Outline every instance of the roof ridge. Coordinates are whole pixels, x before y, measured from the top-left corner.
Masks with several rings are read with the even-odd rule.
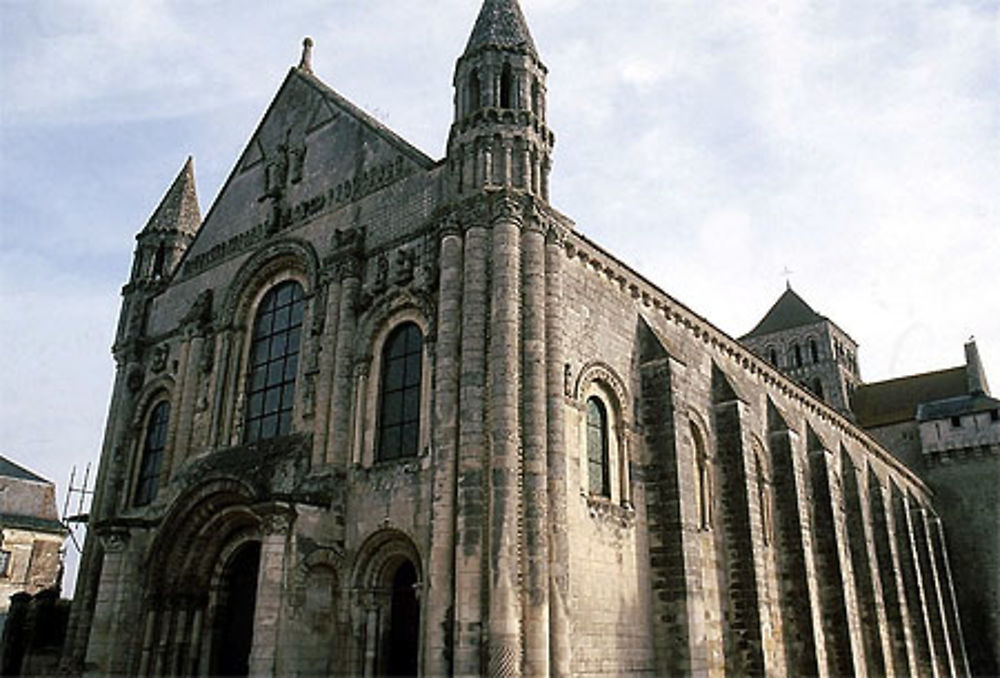
[[[19,478],[49,484],[55,484],[44,478],[24,467],[14,462],[5,456],[0,455],[0,476]]]

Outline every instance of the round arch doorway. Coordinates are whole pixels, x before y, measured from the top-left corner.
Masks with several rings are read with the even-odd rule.
[[[261,547],[260,542],[250,541],[237,548],[227,560],[218,585],[218,600],[214,617],[210,667],[212,676],[248,676],[253,637],[253,625]]]
[[[388,677],[418,676],[420,612],[416,589],[418,581],[417,572],[412,562],[404,560],[396,568],[394,574],[386,573],[386,583],[391,585],[387,627],[383,636],[380,655],[383,659],[384,675]]]

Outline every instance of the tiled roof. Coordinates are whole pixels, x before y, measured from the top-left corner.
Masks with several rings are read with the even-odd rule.
[[[911,421],[916,417],[918,406],[924,403],[967,395],[966,371],[964,366],[862,385],[855,392],[852,398],[852,409],[857,419],[858,424],[865,428],[870,428]]]
[[[923,421],[948,418],[955,416],[1000,410],[1000,400],[981,394],[974,394],[954,397],[921,404],[917,411],[917,419]]]
[[[770,334],[788,329],[810,325],[826,320],[824,316],[817,313],[796,293],[789,286],[764,317],[750,332],[743,337],[745,339]]]
[[[536,55],[536,49],[526,22],[517,0],[485,0],[483,4],[465,50],[465,54],[470,54],[483,47],[488,46],[526,51]]]
[[[58,520],[19,514],[12,514],[2,513],[0,516],[0,528],[29,530],[33,531],[55,533],[64,533],[68,531]]]
[[[52,484],[51,482],[45,479],[4,457],[0,454],[0,476],[22,479],[36,482]]]

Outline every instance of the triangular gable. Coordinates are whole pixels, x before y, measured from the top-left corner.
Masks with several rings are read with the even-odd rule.
[[[282,84],[204,220],[204,224],[181,263],[181,278],[193,275],[254,246],[274,234],[319,215],[348,206],[415,172],[433,168],[436,162],[308,73],[293,67]]]

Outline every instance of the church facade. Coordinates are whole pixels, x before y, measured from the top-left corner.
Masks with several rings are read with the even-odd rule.
[[[606,675],[967,675],[969,671],[944,530],[928,482],[854,422],[847,387],[831,402],[662,291],[578,231],[547,199],[554,136],[546,122],[546,73],[516,0],[486,0],[454,72],[454,116],[445,159],[431,159],[344,99],[312,74],[308,40],[208,214],[201,217],[190,159],[139,236],[113,351],[117,368],[99,476],[63,659],[66,670],[91,675],[601,676]]]

